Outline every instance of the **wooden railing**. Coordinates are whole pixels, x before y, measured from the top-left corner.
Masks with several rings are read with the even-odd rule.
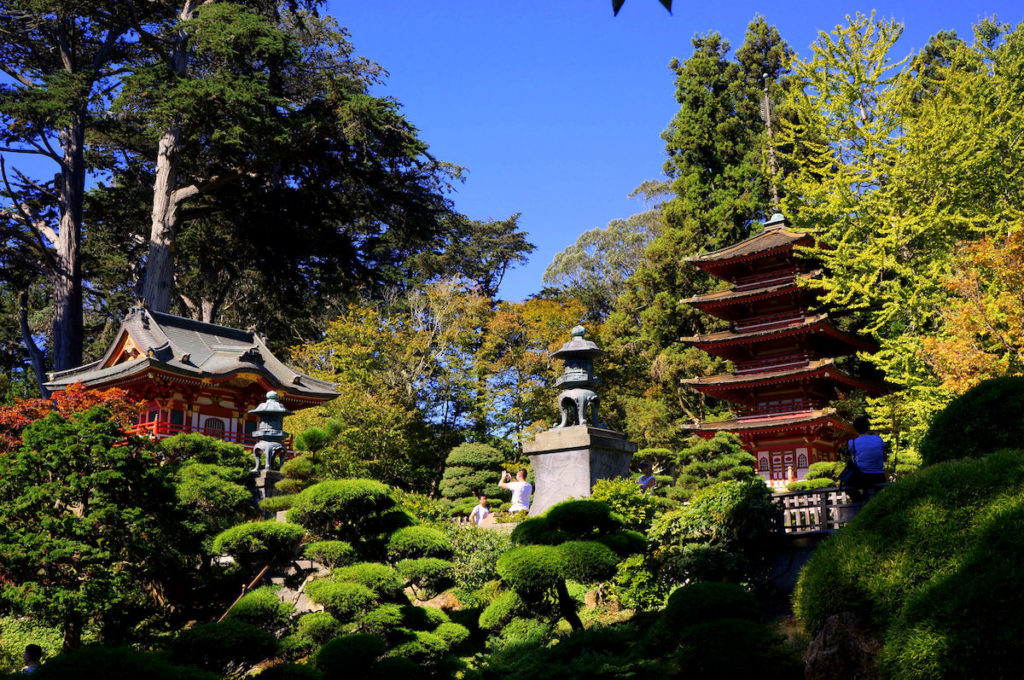
[[[795,535],[836,531],[847,523],[864,504],[852,501],[846,491],[833,487],[812,490],[775,494],[773,501],[781,510],[780,532]],[[869,498],[888,484],[880,484],[866,491]]]
[[[734,362],[734,373],[739,374],[751,372],[762,372],[774,369],[789,368],[808,365],[809,359],[809,355],[802,353],[792,353],[790,354],[778,355],[754,360],[739,362]]]
[[[804,312],[801,310],[792,310],[786,312],[756,316],[740,320],[734,321],[734,330],[740,332],[777,327],[793,324],[804,320]]]
[[[795,279],[796,269],[784,269],[753,275],[737,278],[735,282],[734,290],[744,290],[753,287],[758,287],[772,283]]]

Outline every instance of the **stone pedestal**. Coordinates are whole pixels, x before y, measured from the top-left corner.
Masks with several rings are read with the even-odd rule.
[[[589,497],[594,483],[600,479],[628,476],[631,459],[638,447],[619,432],[583,425],[571,427],[557,428],[538,433],[534,440],[523,444],[524,452],[528,454],[535,476],[535,492],[530,505],[530,517],[541,514],[553,505],[566,499]]]
[[[271,470],[261,470],[257,472],[250,473],[253,482],[255,501],[258,503],[264,499],[271,496],[282,495],[274,488],[277,482],[283,479],[283,475],[279,471]]]

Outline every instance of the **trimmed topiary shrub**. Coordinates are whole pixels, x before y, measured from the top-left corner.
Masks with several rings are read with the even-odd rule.
[[[259,506],[262,511],[269,513],[274,513],[291,508],[295,496],[290,494],[285,495],[271,496],[260,501]]]
[[[443,623],[450,622],[450,619],[444,611],[433,607],[422,606],[402,605],[403,627],[412,630],[431,631]]]
[[[352,565],[335,569],[331,575],[331,580],[338,582],[349,582],[361,584],[373,592],[377,599],[386,599],[394,596],[402,589],[403,585],[401,578],[393,568],[384,564],[372,562],[361,562]]]
[[[805,476],[806,479],[821,479],[838,480],[840,474],[845,467],[846,463],[842,461],[820,461],[811,464]]]
[[[428,599],[446,590],[454,585],[454,568],[451,562],[437,558],[425,558],[402,560],[396,567],[399,574],[416,593],[417,599]]]
[[[220,623],[200,624],[180,632],[171,644],[171,657],[175,663],[196,665],[226,675],[239,669],[275,655],[277,651],[277,641],[273,635],[252,625],[236,620],[226,620]]]
[[[608,547],[621,557],[644,551],[647,546],[647,540],[644,534],[634,531],[623,531],[616,533],[603,535],[595,537],[594,540]]]
[[[296,622],[295,634],[310,640],[318,646],[339,635],[341,626],[335,617],[326,611],[312,612],[302,615]]]
[[[252,568],[266,564],[283,565],[292,561],[297,553],[299,545],[305,533],[301,526],[268,520],[234,526],[218,534],[213,543],[213,552],[231,555],[237,562],[245,567]]]
[[[318,541],[305,545],[304,555],[326,567],[333,568],[350,565],[356,561],[357,555],[355,550],[350,543],[343,541]]]
[[[548,590],[555,587],[564,576],[567,565],[566,559],[557,548],[543,545],[529,545],[514,548],[502,555],[497,564],[498,573],[505,582],[525,599],[530,600],[538,599]]]
[[[1024,625],[1024,571],[1019,567],[1024,548],[1024,451],[1002,451],[977,459],[951,461],[930,466],[882,491],[841,531],[820,546],[800,576],[794,598],[794,612],[813,635],[828,617],[848,610],[872,627],[883,643],[880,665],[885,676],[899,680],[939,677],[977,677],[981,663],[986,677],[1017,677],[1024,652],[1024,642],[1018,632]]]
[[[510,621],[500,629],[499,646],[518,646],[522,645],[537,646],[543,646],[551,640],[555,632],[551,624],[534,618],[517,618]]]
[[[279,586],[265,586],[256,589],[246,594],[233,606],[228,614],[226,619],[241,621],[271,633],[275,633],[287,626],[294,611],[294,605],[281,601],[278,595]]]
[[[411,526],[399,530],[392,534],[388,541],[387,552],[391,561],[396,561],[413,558],[433,557],[446,560],[451,558],[453,550],[450,541],[446,535],[439,530],[421,526]]]
[[[382,517],[395,507],[395,503],[387,486],[374,480],[358,479],[347,479],[321,482],[298,493],[288,514],[289,521],[302,525],[316,536],[324,538],[335,538],[348,541],[355,544],[383,533],[390,533],[389,523]]]
[[[173,436],[158,441],[157,447],[164,456],[173,461],[206,464],[228,467],[243,475],[248,472],[252,464],[251,453],[239,444],[230,443],[217,438],[195,433],[188,433]]]
[[[616,574],[616,566],[619,561],[618,555],[605,545],[595,541],[570,541],[557,546],[557,550],[562,553],[565,560],[565,566],[564,577],[585,584],[592,584],[611,579]]]
[[[439,488],[441,495],[449,499],[457,499],[468,496],[477,497],[482,494],[495,497],[501,492],[497,484],[502,468],[504,457],[498,450],[491,446],[479,443],[464,443],[451,451],[446,460],[444,473]]]
[[[432,633],[444,640],[449,649],[452,649],[469,639],[470,635],[469,631],[465,626],[450,622],[446,622],[439,625]]]
[[[374,592],[362,584],[349,582],[339,582],[329,579],[320,579],[309,582],[306,586],[305,592],[313,601],[321,605],[340,622],[350,621],[370,608],[377,601]]]
[[[418,665],[431,666],[435,665],[442,659],[450,648],[446,640],[430,632],[420,631],[412,631],[409,639],[398,644],[387,652],[387,657],[406,659]]]
[[[710,581],[689,584],[674,591],[669,597],[661,615],[661,620],[672,632],[678,632],[688,627],[712,622],[724,619],[740,619],[756,621],[758,617],[758,608],[753,596],[738,585],[727,583]]]
[[[480,615],[478,622],[479,627],[485,630],[496,631],[501,629],[515,617],[528,614],[529,607],[516,592],[507,592],[493,599]]]
[[[308,451],[314,453],[323,449],[329,444],[332,438],[330,433],[322,428],[312,427],[307,429],[297,436],[295,440],[295,448],[299,451]]]
[[[834,487],[838,486],[837,482],[828,478],[816,478],[814,479],[797,480],[787,484],[786,490],[790,492],[807,491],[822,488]]]
[[[360,625],[361,629],[365,632],[380,636],[385,639],[389,639],[395,631],[404,625],[403,606],[391,603],[382,605],[370,611],[361,618]]]
[[[328,678],[367,678],[377,659],[385,653],[386,647],[384,640],[374,634],[358,633],[335,638],[324,644],[316,655],[314,664]]]
[[[940,462],[962,458],[978,458],[1001,449],[1020,447],[1024,441],[1024,377],[1002,377],[984,381],[953,400],[935,416],[919,447],[923,465],[932,465]]]
[[[558,532],[565,538],[561,540],[585,539],[598,534],[615,532],[624,528],[621,520],[613,515],[611,508],[607,503],[595,500],[569,500],[557,504],[548,509],[544,515],[550,529]]]

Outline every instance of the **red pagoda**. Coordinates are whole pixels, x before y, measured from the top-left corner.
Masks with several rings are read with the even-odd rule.
[[[733,372],[682,381],[707,395],[735,404],[735,417],[725,421],[695,423],[691,430],[709,439],[721,430],[738,435],[745,449],[756,457],[759,474],[773,487],[782,487],[794,480],[803,479],[810,463],[835,460],[837,447],[853,430],[828,404],[856,389],[877,395],[885,390],[881,384],[852,377],[837,367],[835,357],[877,349],[873,341],[838,329],[826,314],[812,311],[818,291],[810,283],[821,273],[812,260],[799,257],[794,248],[814,245],[811,236],[786,229],[784,217],[776,212],[766,224],[762,233],[720,250],[685,259],[705,272],[733,285],[728,289],[694,297],[685,301],[705,313],[730,322],[731,329],[683,339],[705,351],[733,362]]]
[[[320,404],[336,396],[332,384],[294,372],[274,356],[256,333],[196,321],[138,307],[131,310],[123,321],[114,341],[100,360],[69,370],[51,373],[47,387],[52,391],[62,390],[78,382],[89,388],[105,389],[115,387],[126,390],[132,398],[147,402],[147,407],[132,430],[136,433],[161,438],[184,432],[200,433],[249,446],[258,441],[252,435],[259,419],[248,412],[263,401],[268,391],[277,391],[279,402],[292,411]]]

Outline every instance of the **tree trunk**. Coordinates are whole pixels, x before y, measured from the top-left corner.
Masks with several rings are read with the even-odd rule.
[[[583,625],[576,611],[575,602],[568,593],[567,587],[564,579],[559,579],[556,587],[559,601],[559,607],[561,615],[569,624],[573,631],[583,630]]]
[[[22,336],[22,341],[25,346],[29,356],[36,379],[41,398],[49,398],[50,392],[45,386],[46,379],[45,364],[45,357],[32,336],[31,329],[28,323],[28,290],[21,290],[18,299],[19,308],[18,312],[19,318],[19,324]]]
[[[84,112],[80,107],[72,116],[72,121],[60,134],[64,166],[57,178],[59,198],[61,207],[60,224],[55,251],[55,267],[51,274],[54,288],[53,363],[55,370],[65,370],[82,364],[83,326],[81,264],[79,256],[85,177],[84,142]]]
[[[82,632],[83,626],[80,617],[77,613],[73,612],[68,614],[63,623],[63,651],[73,650],[81,647],[82,641]]]

